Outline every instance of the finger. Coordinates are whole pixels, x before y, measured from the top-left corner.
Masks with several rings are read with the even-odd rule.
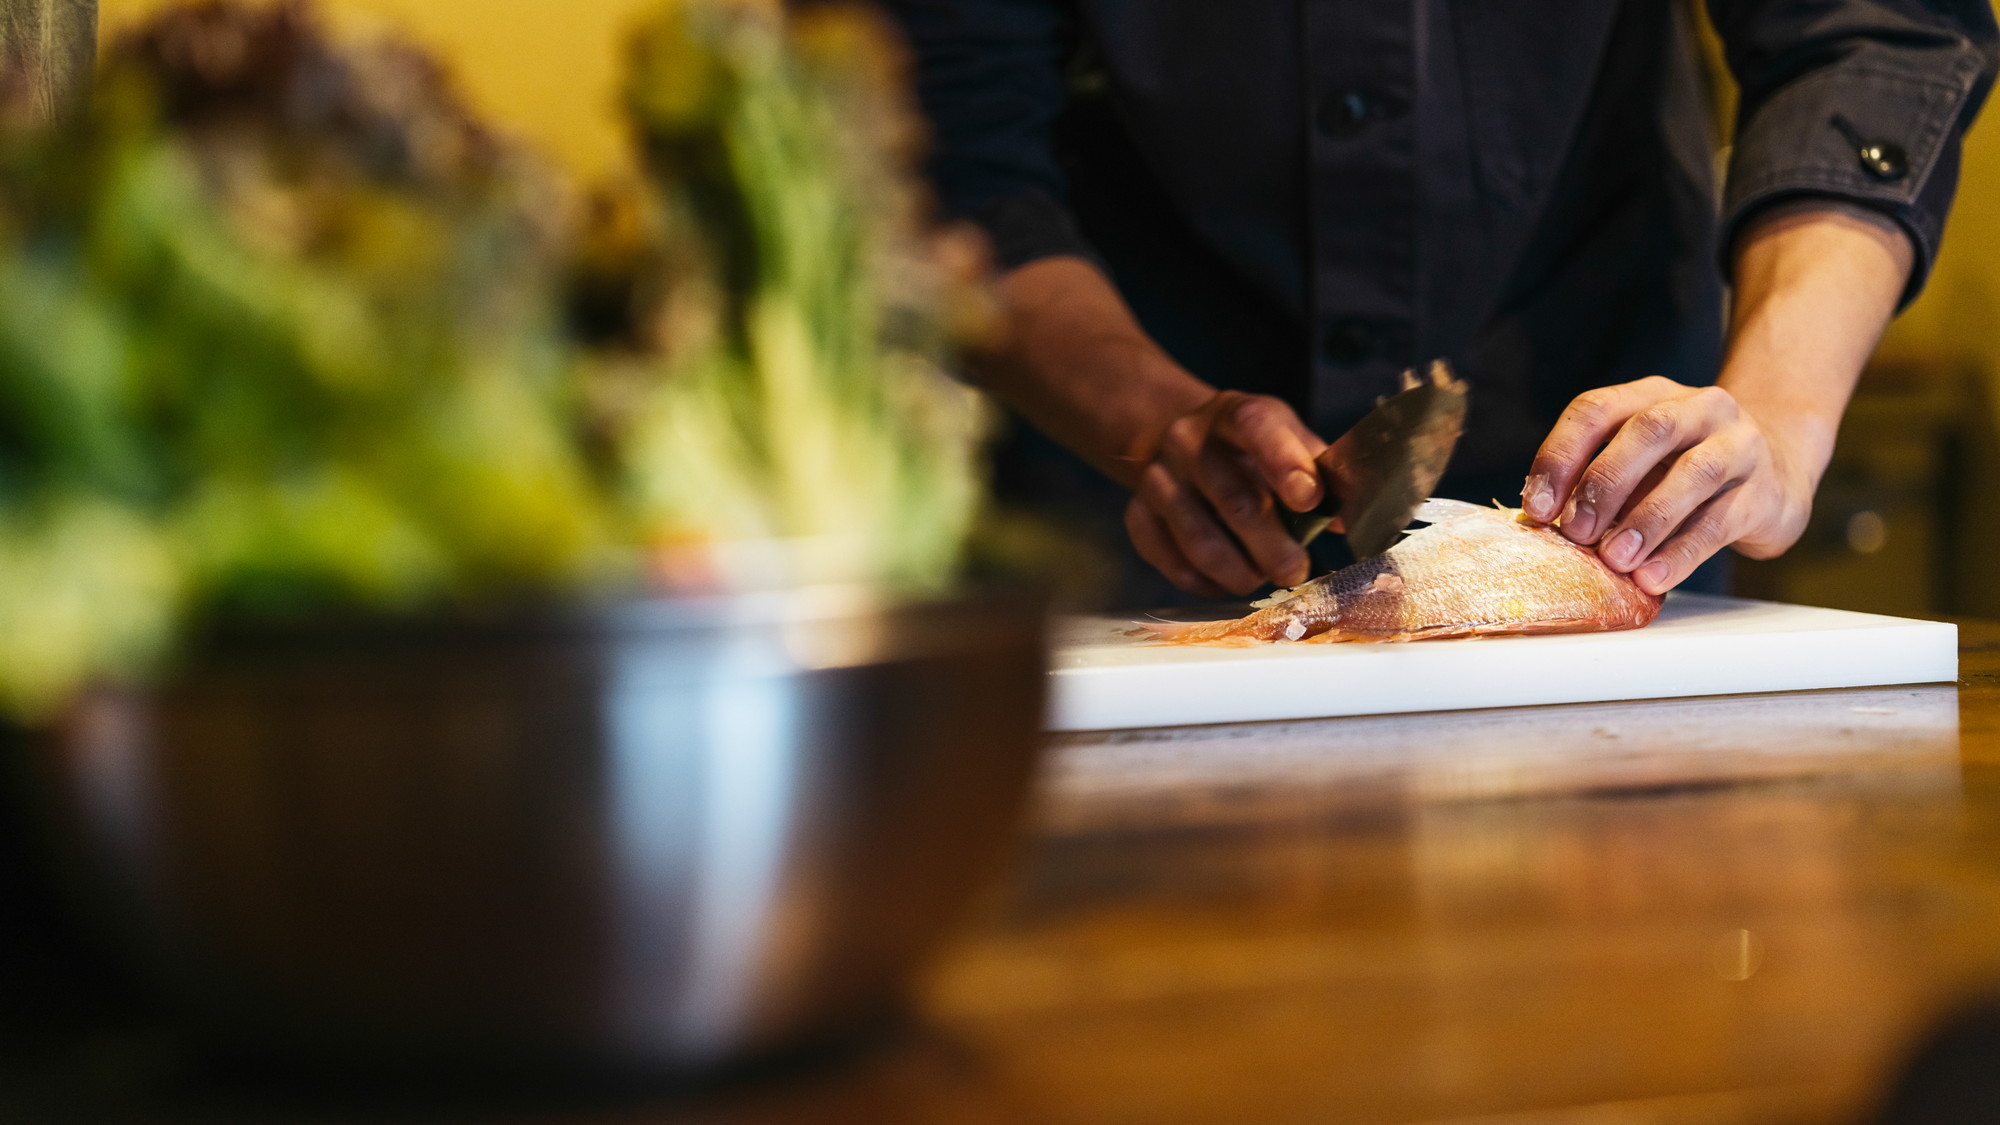
[[[1294,511],[1308,511],[1320,502],[1323,490],[1315,457],[1326,447],[1282,400],[1266,396],[1242,396],[1233,401],[1217,418],[1216,435],[1243,452],[1269,489]]]
[[[1263,581],[1239,548],[1223,530],[1212,511],[1196,492],[1179,481],[1158,461],[1142,474],[1137,495],[1164,521],[1178,550],[1206,579],[1232,593],[1247,594],[1261,585]]]
[[[1592,543],[1603,537],[1629,503],[1644,476],[1682,451],[1689,451],[1738,419],[1734,401],[1727,393],[1713,387],[1643,407],[1631,415],[1582,474],[1581,481],[1562,520],[1562,532],[1575,543]],[[1692,462],[1705,469],[1728,468],[1726,461],[1718,464],[1712,454]],[[1693,502],[1714,494],[1714,488]]]
[[[1616,523],[1607,527],[1598,548],[1601,556],[1615,570],[1628,573],[1642,564],[1654,550],[1688,520],[1701,505],[1743,484],[1755,468],[1757,457],[1748,440],[1725,434],[1716,436],[1674,456],[1666,473],[1651,487],[1636,495]]]
[[[1663,594],[1681,583],[1703,562],[1738,539],[1747,525],[1745,515],[1749,507],[1748,491],[1736,489],[1715,497],[1699,507],[1632,575],[1634,582],[1649,594]]]
[[[1126,505],[1125,524],[1129,536],[1140,556],[1178,588],[1188,592],[1215,598],[1225,597],[1228,593],[1206,578],[1189,562],[1176,545],[1164,521],[1141,500],[1136,497]]]
[[[1223,521],[1264,579],[1288,587],[1305,582],[1310,564],[1305,550],[1287,533],[1280,518],[1276,498],[1244,468],[1239,458],[1213,449],[1195,463],[1194,482],[1209,506]]]
[[[1578,396],[1565,409],[1538,450],[1523,489],[1524,509],[1531,518],[1544,522],[1554,522],[1577,487],[1578,480],[1591,459],[1634,412],[1670,397],[1685,388],[1664,378],[1654,377],[1636,382],[1595,389]]]

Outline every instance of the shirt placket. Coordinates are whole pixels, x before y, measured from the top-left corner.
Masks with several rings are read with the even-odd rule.
[[[1304,0],[1301,11],[1306,104],[1311,303],[1314,367],[1308,411],[1312,425],[1328,438],[1345,430],[1382,394],[1394,389],[1401,371],[1414,365],[1416,270],[1415,48],[1410,0]]]

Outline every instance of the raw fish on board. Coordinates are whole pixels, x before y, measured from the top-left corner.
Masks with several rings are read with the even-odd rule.
[[[1190,624],[1148,624],[1145,630],[1172,643],[1243,646],[1271,642],[1333,643],[1363,641],[1400,641],[1491,635],[1608,631],[1640,628],[1656,618],[1663,602],[1604,564],[1594,550],[1571,543],[1554,528],[1527,520],[1518,510],[1430,498],[1419,508],[1414,520],[1426,524],[1383,553],[1258,602],[1257,611],[1240,619]]]

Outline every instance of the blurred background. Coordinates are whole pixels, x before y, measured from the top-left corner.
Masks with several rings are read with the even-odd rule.
[[[1790,601],[1898,614],[1935,613],[2000,616],[2000,584],[1979,580],[2000,550],[2000,305],[2000,124],[1990,108],[1967,142],[1960,195],[1942,253],[1925,293],[1893,326],[1859,391],[1805,540],[1781,561],[1740,567],[1739,593]],[[358,29],[391,25],[449,59],[477,108],[586,175],[614,172],[623,156],[614,109],[617,43],[646,0],[568,0],[557,7],[542,0],[319,0],[334,22]],[[100,30],[107,35],[163,6],[163,0],[101,0]],[[1717,81],[1718,115],[1726,120],[1732,100],[1725,78]]]

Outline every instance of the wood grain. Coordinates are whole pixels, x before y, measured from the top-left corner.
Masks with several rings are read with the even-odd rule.
[[[595,1107],[418,1112],[148,1079],[132,1086],[121,1120],[570,1122],[576,1125],[866,1123],[892,1125],[1447,1122],[1459,1125],[1784,1125],[1867,1121],[1887,1082],[1930,1028],[1965,1000],[2000,988],[2000,625],[1965,624],[1959,685],[1067,736],[1056,739],[1036,823],[1010,882],[922,982],[912,1026],[818,1059],[761,1071],[703,1091],[621,1099]]]

